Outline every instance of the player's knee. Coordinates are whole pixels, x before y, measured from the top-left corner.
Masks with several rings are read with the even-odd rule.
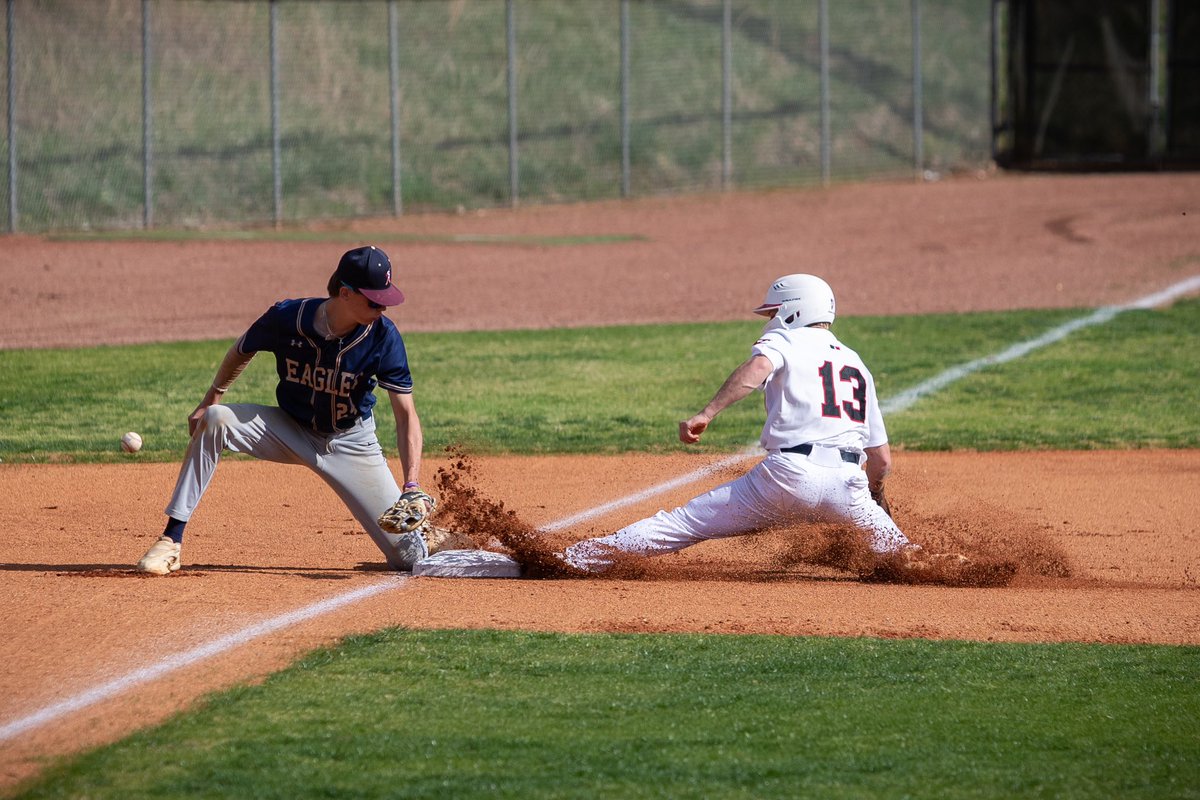
[[[234,413],[227,407],[218,404],[207,407],[198,422],[196,433],[206,432],[220,432],[234,424],[236,420]]]

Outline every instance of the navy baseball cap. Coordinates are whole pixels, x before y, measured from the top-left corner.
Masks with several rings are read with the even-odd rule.
[[[386,253],[382,250],[373,246],[365,246],[350,250],[341,256],[336,273],[337,279],[351,288],[356,290],[375,303],[386,306],[395,306],[404,302],[404,295],[392,282],[392,272],[391,263]]]

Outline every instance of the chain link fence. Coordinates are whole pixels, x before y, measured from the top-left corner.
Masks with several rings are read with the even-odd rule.
[[[0,208],[9,231],[162,228],[245,225],[701,191],[818,183],[982,168],[990,161],[991,8],[985,0],[559,0],[362,0],[355,2],[180,0],[4,0],[4,195]]]

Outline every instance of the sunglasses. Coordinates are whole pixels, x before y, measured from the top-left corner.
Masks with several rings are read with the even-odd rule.
[[[387,306],[375,302],[364,296],[364,300],[365,298],[369,307],[374,310],[385,310]],[[343,281],[341,285],[357,294],[362,294],[358,288],[351,286]]]

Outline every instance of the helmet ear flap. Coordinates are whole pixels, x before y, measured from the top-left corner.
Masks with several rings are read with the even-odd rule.
[[[782,327],[790,329],[794,327],[802,327],[796,324],[802,310],[800,302],[793,300],[782,303],[776,314],[775,318]]]

